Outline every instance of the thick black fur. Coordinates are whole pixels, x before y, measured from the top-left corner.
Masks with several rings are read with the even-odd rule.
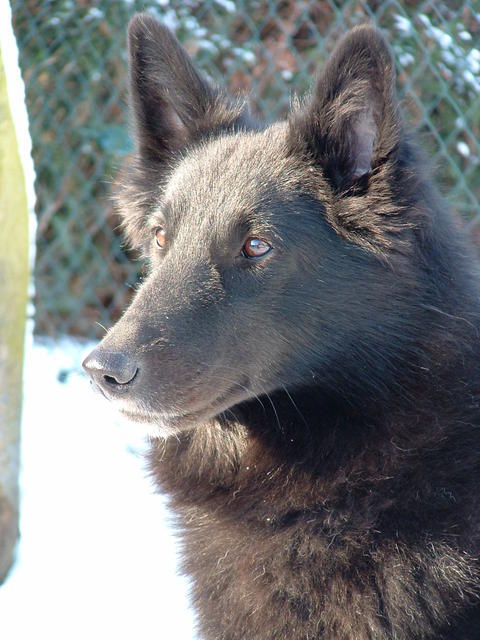
[[[169,493],[184,544],[184,569],[191,577],[201,637],[207,640],[421,640],[472,640],[480,638],[480,494],[479,487],[480,411],[479,287],[474,260],[457,224],[442,201],[404,127],[395,94],[394,67],[388,47],[379,32],[367,25],[354,29],[340,43],[305,101],[294,106],[287,122],[267,126],[255,121],[242,101],[233,99],[204,78],[169,31],[147,15],[138,15],[129,26],[131,93],[137,150],[117,195],[128,240],[150,258],[150,269],[131,306],[85,363],[97,386],[128,416],[153,428],[150,467],[160,489]],[[248,237],[260,237],[274,247],[262,259],[251,260],[241,251]],[[155,245],[157,227],[165,228],[165,248]]]

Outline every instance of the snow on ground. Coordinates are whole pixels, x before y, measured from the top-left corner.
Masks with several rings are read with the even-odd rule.
[[[6,640],[27,640],[31,638],[108,640],[192,640],[194,623],[187,599],[188,583],[177,574],[178,556],[164,497],[155,494],[145,472],[141,452],[146,446],[132,426],[128,429],[118,421],[107,401],[94,395],[79,365],[91,346],[66,340],[59,343],[40,341],[27,348],[22,443],[23,469],[21,479],[22,492],[21,537],[16,564],[6,582],[0,589],[0,636]]]

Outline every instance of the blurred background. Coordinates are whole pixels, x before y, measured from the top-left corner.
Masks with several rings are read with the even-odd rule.
[[[89,338],[99,338],[125,308],[142,267],[123,249],[117,219],[109,198],[112,181],[131,148],[127,118],[127,63],[125,31],[128,20],[137,11],[146,10],[170,27],[202,68],[216,80],[227,84],[230,91],[250,93],[252,108],[269,120],[285,116],[292,94],[309,90],[317,66],[324,61],[340,36],[349,28],[366,20],[374,20],[392,44],[398,71],[398,86],[410,123],[416,128],[435,170],[443,191],[464,222],[475,243],[480,249],[480,0],[390,1],[310,1],[155,0],[101,0],[12,0],[13,23],[20,54],[20,65],[25,84],[36,177],[37,251],[35,269],[36,299],[36,334],[57,337],[67,334]]]

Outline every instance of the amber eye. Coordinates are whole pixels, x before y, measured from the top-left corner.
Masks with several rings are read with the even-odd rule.
[[[155,229],[155,233],[156,243],[159,248],[164,249],[166,244],[166,232],[165,228],[160,226]]]
[[[267,242],[257,237],[249,237],[243,246],[242,253],[247,258],[259,258],[264,256],[272,250],[272,246]]]

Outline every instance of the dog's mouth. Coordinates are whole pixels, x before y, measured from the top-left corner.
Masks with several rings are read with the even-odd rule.
[[[166,411],[153,409],[149,410],[137,407],[134,400],[125,405],[118,407],[121,414],[129,421],[150,426],[149,430],[153,436],[157,435],[161,436],[170,435],[195,427],[221,414],[248,397],[247,392],[248,388],[246,384],[233,385],[214,399],[199,408],[183,411]]]
[[[137,411],[133,411],[125,408],[120,408],[119,411],[124,417],[133,422],[143,423],[146,424],[151,423],[155,421],[155,414],[153,413],[150,414]]]

